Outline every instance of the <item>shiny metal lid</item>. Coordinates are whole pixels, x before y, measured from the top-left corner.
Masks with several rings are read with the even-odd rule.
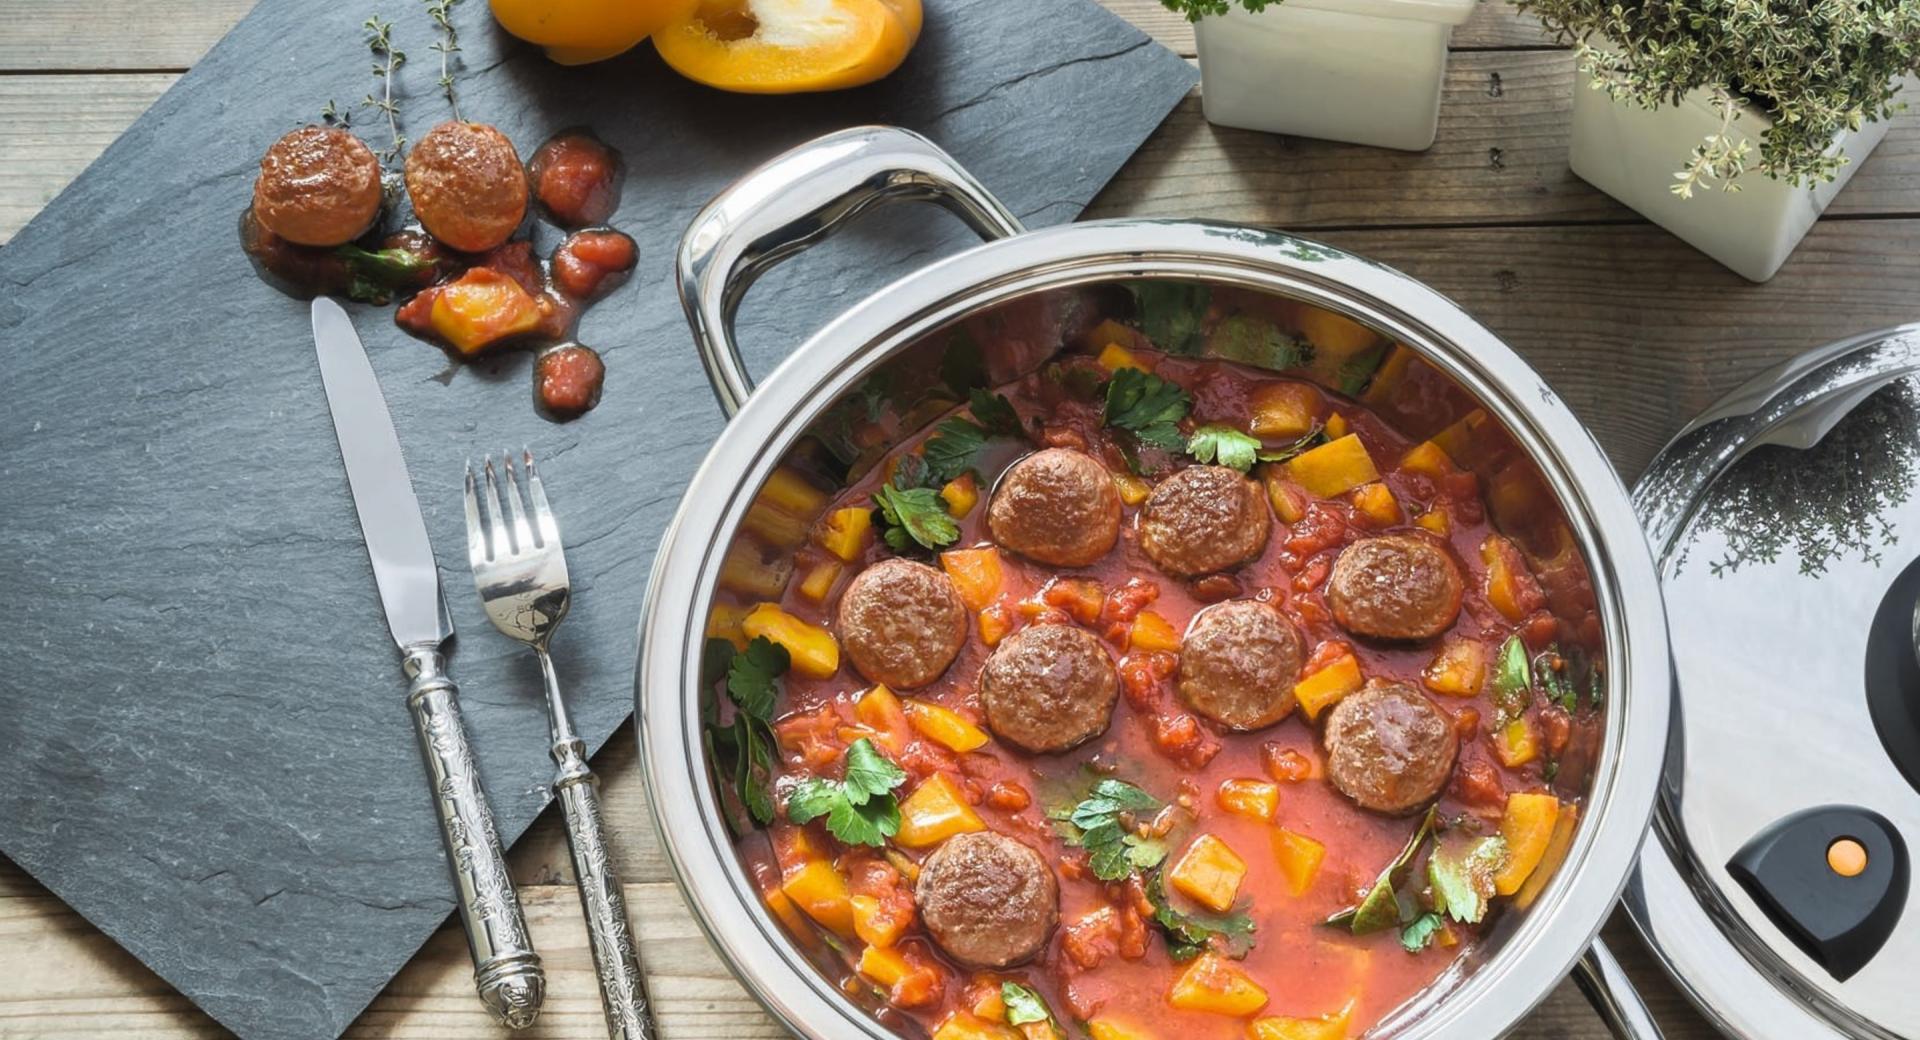
[[[1909,858],[1920,849],[1920,656],[1916,656],[1916,604],[1920,591],[1920,324],[1845,340],[1766,372],[1719,402],[1665,447],[1634,490],[1635,501],[1658,559],[1670,624],[1675,682],[1674,722],[1655,824],[1625,898],[1630,914],[1666,966],[1705,1014],[1730,1035],[1757,1038],[1920,1038],[1920,911],[1909,908]]]

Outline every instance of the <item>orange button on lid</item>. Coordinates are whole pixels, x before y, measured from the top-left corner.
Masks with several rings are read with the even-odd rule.
[[[1843,877],[1855,877],[1865,870],[1867,863],[1867,852],[1857,840],[1842,837],[1831,844],[1827,852],[1827,861],[1830,868],[1837,874]]]

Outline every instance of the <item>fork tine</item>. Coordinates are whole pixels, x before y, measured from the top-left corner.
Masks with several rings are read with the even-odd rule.
[[[535,547],[532,531],[526,519],[522,501],[522,495],[512,453],[504,451],[502,469],[506,487],[508,507],[511,514],[515,541],[515,554],[530,553]]]
[[[470,458],[465,464],[464,487],[464,507],[468,540],[470,568],[477,569],[489,559],[488,543],[485,530],[481,523],[475,477]]]
[[[522,457],[526,475],[528,491],[535,522],[539,531],[543,548],[557,548],[560,543],[556,520],[544,492],[543,484],[537,472],[531,450],[523,448]]]
[[[488,455],[484,459],[483,471],[485,490],[483,504],[488,526],[490,547],[490,559],[497,560],[510,556],[513,552],[507,526],[502,519],[502,513],[498,495],[498,481],[492,456]]]

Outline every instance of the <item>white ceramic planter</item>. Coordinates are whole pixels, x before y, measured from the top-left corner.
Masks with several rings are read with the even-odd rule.
[[[1682,103],[1649,110],[1589,88],[1583,78],[1575,85],[1570,160],[1572,172],[1749,280],[1763,283],[1775,274],[1819,216],[1888,131],[1887,121],[1870,122],[1836,137],[1833,147],[1851,158],[1832,181],[1797,187],[1750,170],[1739,178],[1740,191],[1697,190],[1691,198],[1681,198],[1670,190],[1693,148],[1718,130],[1722,121],[1705,90],[1693,91]],[[1753,155],[1757,158],[1760,133],[1771,124],[1764,115],[1749,110],[1735,125],[1735,133],[1750,138]]]
[[[1471,14],[1475,0],[1284,0],[1254,14],[1236,6],[1229,14],[1202,18],[1195,27],[1202,77],[1202,101],[1206,119],[1218,125],[1416,151],[1429,147],[1434,139],[1451,30]]]

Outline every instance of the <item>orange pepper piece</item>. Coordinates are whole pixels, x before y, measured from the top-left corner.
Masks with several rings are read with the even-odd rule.
[[[834,90],[862,85],[885,77],[900,65],[918,38],[922,22],[921,0],[700,0],[689,14],[668,23],[653,36],[655,47],[667,64],[689,79],[719,89],[742,93],[780,94]]]

